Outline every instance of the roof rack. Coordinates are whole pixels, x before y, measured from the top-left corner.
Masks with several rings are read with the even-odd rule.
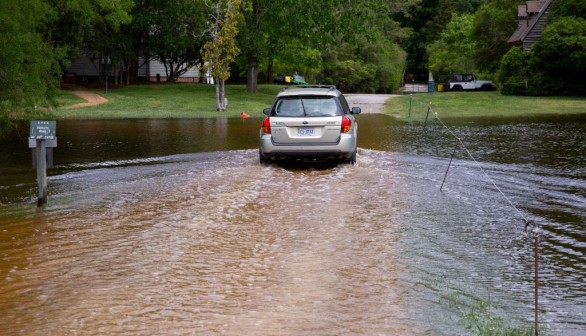
[[[330,92],[331,91],[337,90],[336,85],[325,85],[317,84],[313,84],[311,85],[294,85],[286,86],[281,89],[281,92],[285,91],[291,88],[329,88]]]

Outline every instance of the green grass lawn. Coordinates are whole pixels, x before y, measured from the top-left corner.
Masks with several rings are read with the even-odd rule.
[[[514,117],[553,114],[586,114],[586,98],[580,97],[540,97],[506,96],[502,95],[498,92],[436,92],[432,95],[428,94],[414,94],[411,103],[411,118],[418,120],[425,116],[431,103],[431,112],[437,112],[438,116],[448,118],[471,117]],[[410,94],[390,99],[385,106],[385,113],[398,119],[405,120],[409,119]]]
[[[244,112],[252,116],[262,117],[262,110],[271,105],[277,93],[283,86],[271,85],[260,85],[257,93],[246,93],[244,85],[226,85],[226,94],[228,101],[228,110],[224,112],[217,112],[215,101],[215,86],[199,84],[154,84],[150,85],[136,85],[110,90],[106,96],[100,88],[93,91],[107,98],[110,102],[100,105],[87,107],[67,109],[62,108],[52,111],[56,119],[69,118],[195,118],[225,116],[230,117],[240,117],[240,113]],[[58,102],[60,106],[70,105],[70,103],[59,98]]]
[[[67,90],[59,90],[56,96],[56,99],[59,105],[62,106],[68,105],[72,105],[85,102],[85,100],[79,97],[72,92]]]
[[[69,109],[59,108],[52,111],[55,119],[76,118],[107,119],[112,118],[200,118],[221,116],[226,117],[239,117],[243,111],[253,117],[261,117],[263,109],[270,106],[282,85],[259,85],[258,93],[247,93],[244,85],[227,85],[226,90],[228,101],[228,112],[217,112],[215,102],[215,86],[200,84],[144,84],[109,90],[109,95],[104,95],[110,102],[97,106]],[[497,92],[437,92],[432,95],[426,93],[413,95],[411,106],[411,120],[419,120],[425,117],[430,102],[433,111],[443,118],[509,116],[513,117],[546,114],[586,114],[586,98],[568,97],[530,97],[504,96]],[[385,107],[385,113],[400,120],[409,120],[409,95],[389,99]],[[84,102],[66,90],[58,94],[58,102],[60,106]],[[103,95],[102,89],[95,89],[96,93]]]

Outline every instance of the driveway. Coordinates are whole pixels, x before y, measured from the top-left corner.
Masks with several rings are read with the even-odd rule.
[[[400,96],[401,95],[387,94],[344,94],[351,108],[352,107],[357,106],[362,109],[362,113],[366,114],[373,113],[384,113],[384,105],[387,100],[391,98]]]

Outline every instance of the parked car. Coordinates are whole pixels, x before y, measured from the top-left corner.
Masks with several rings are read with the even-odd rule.
[[[492,81],[484,80],[478,80],[476,75],[467,73],[460,73],[456,74],[453,74],[451,78],[448,82],[448,89],[451,91],[475,90],[486,91],[492,91],[496,90],[496,86]]]
[[[335,86],[310,85],[306,86],[294,86],[284,87],[277,95],[272,107],[264,109],[265,118],[262,123],[260,134],[259,159],[261,163],[268,163],[279,160],[288,159],[308,161],[335,160],[341,160],[354,164],[356,161],[358,126],[354,116],[362,111],[359,107],[350,108],[343,94]]]

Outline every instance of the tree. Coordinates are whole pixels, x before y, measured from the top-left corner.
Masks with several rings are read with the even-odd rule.
[[[523,95],[527,94],[527,88],[529,76],[528,62],[531,55],[522,51],[521,47],[513,47],[502,58],[499,71],[499,81],[501,84],[501,93],[504,95]]]
[[[132,29],[141,55],[146,61],[155,59],[161,62],[165,67],[167,81],[174,81],[192,67],[203,64],[203,58],[201,52],[205,39],[206,24],[209,12],[203,0],[136,0],[135,9],[132,13],[133,17]]]
[[[586,85],[584,81],[586,74],[586,19],[584,15],[586,11],[586,3],[577,0],[553,1],[547,24],[539,40],[535,43],[530,51],[522,52],[517,48],[513,48],[502,58],[499,76],[503,86],[503,94],[550,95],[575,95],[582,96],[586,95]]]
[[[24,2],[1,0],[0,5],[0,58],[0,137],[5,136],[12,126],[12,120],[29,118],[39,113],[35,106],[50,104],[52,95],[58,87],[58,80],[60,72],[59,61],[64,55],[52,49],[44,34],[47,26],[55,20],[57,14],[42,0],[32,0]]]
[[[437,74],[447,74],[455,72],[474,72],[476,67],[473,60],[477,46],[476,40],[472,36],[473,30],[474,16],[471,14],[453,16],[452,19],[440,36],[440,38],[428,46],[427,51],[429,55],[429,62],[428,66],[431,71]]]
[[[119,78],[116,74],[126,65],[128,70],[131,57],[132,58],[137,56],[133,49],[134,45],[129,38],[121,28],[129,25],[132,19],[130,12],[134,5],[133,0],[106,1],[93,0],[89,0],[93,6],[95,15],[92,24],[91,34],[89,38],[85,43],[85,50],[93,52],[91,56],[100,60],[100,65],[109,59],[111,63],[100,68],[102,80],[108,80],[108,76],[113,72],[116,84],[119,82]]]
[[[118,50],[119,39],[115,37],[121,25],[131,21],[128,12],[133,4],[133,0],[106,1],[100,0],[38,0],[18,1],[0,0],[0,75],[0,109],[2,124],[7,125],[11,120],[29,118],[42,113],[43,109],[36,109],[36,106],[47,106],[52,104],[54,92],[58,89],[60,76],[74,58],[78,57],[82,48],[86,51]]]
[[[566,16],[559,18],[546,26],[541,37],[534,45],[531,51],[532,55],[530,67],[534,81],[531,93],[536,94],[586,95],[586,85],[583,80],[586,76],[586,19]]]
[[[572,16],[578,18],[586,18],[586,3],[582,0],[567,0],[559,1],[560,0],[552,2],[551,6],[553,19],[565,16]]]
[[[320,6],[329,8],[328,3],[303,0],[295,0],[287,1],[285,6],[283,2],[271,0],[245,0],[241,2],[240,9],[243,17],[242,24],[239,30],[239,39],[238,43],[242,52],[240,56],[242,65],[246,72],[247,92],[257,92],[259,65],[264,59],[267,67],[267,81],[270,81],[272,77],[274,61],[282,56],[288,58],[282,50],[286,49],[292,51],[295,55],[299,55],[298,50],[311,50],[313,45],[312,40],[307,37],[322,35],[318,34],[309,35],[308,31],[315,27],[311,9]],[[322,20],[329,20],[326,16]]]
[[[66,57],[61,60],[61,66],[64,71],[69,65],[71,61],[76,59],[83,53],[93,59],[98,59],[105,55],[111,56],[115,68],[127,58],[128,53],[134,54],[132,42],[122,33],[121,28],[127,26],[131,21],[130,11],[134,5],[134,0],[105,1],[97,0],[46,0],[56,12],[56,19],[47,29],[48,38],[54,50],[60,50]],[[102,68],[102,75],[106,74]]]
[[[410,28],[412,31],[407,38],[403,40],[401,44],[407,53],[407,71],[416,74],[423,74],[427,75],[428,71],[427,67],[428,59],[426,52],[426,46],[430,43],[438,38],[445,25],[449,22],[451,15],[450,1],[445,0],[420,0],[411,5],[407,10],[398,13],[394,13],[393,17],[404,27]]]
[[[240,38],[240,45],[246,58],[247,76],[246,92],[257,92],[258,74],[258,64],[261,56],[260,53],[263,48],[261,47],[265,41],[264,37],[261,31],[261,21],[265,13],[271,13],[271,9],[269,8],[270,2],[259,0],[254,0],[247,2],[242,1],[239,6],[243,17]]]
[[[397,88],[400,84],[405,68],[405,54],[396,43],[404,36],[404,30],[399,27],[398,23],[391,19],[389,12],[407,11],[411,2],[369,0],[363,0],[359,2],[337,1],[332,19],[325,24],[331,37],[327,37],[319,43],[322,54],[322,64],[323,70],[318,79],[323,78],[324,82],[337,84],[343,91],[356,92],[388,92]]]
[[[239,50],[236,44],[236,37],[238,33],[237,26],[241,16],[238,8],[241,0],[218,0],[215,4],[214,13],[211,20],[209,32],[212,39],[204,44],[204,59],[208,62],[207,66],[210,70],[215,81],[216,89],[216,105],[218,111],[225,111],[227,107],[227,100],[225,94],[225,82],[230,76],[230,66],[233,62]]]
[[[475,62],[479,70],[487,72],[494,73],[498,71],[500,65],[500,61],[503,56],[510,48],[507,41],[517,27],[517,8],[518,0],[493,0],[479,9],[475,14],[473,36],[477,43]]]
[[[471,14],[475,13],[480,6],[486,1],[484,0],[451,0],[451,6],[456,14]]]
[[[360,55],[359,47],[355,43],[362,35],[370,42],[376,39],[384,38],[395,44],[396,34],[404,34],[404,30],[396,25],[390,25],[389,13],[403,11],[416,0],[405,1],[393,0],[332,0],[326,1],[292,0],[285,3],[271,0],[245,0],[241,6],[244,19],[239,36],[239,46],[242,52],[237,63],[246,75],[248,92],[254,92],[260,69],[266,69],[265,74],[269,82],[275,69],[285,73],[302,72],[311,82],[319,72],[323,63],[316,55],[327,48],[340,48],[338,41],[349,42],[353,55]]]

